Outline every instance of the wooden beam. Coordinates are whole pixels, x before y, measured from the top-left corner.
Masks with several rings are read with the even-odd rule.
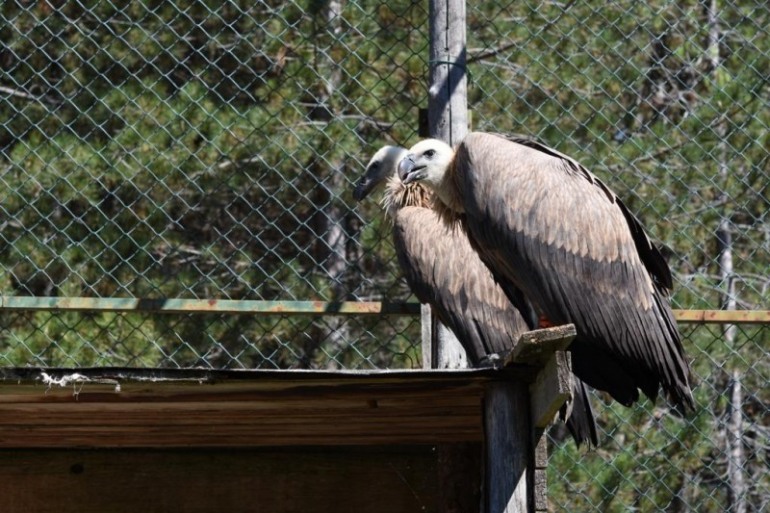
[[[173,314],[245,314],[278,315],[286,314],[307,315],[414,315],[419,312],[419,303],[361,302],[357,301],[339,302],[315,301],[280,301],[208,299],[152,298],[110,298],[62,297],[0,296],[0,310],[43,311],[131,312]]]
[[[534,383],[530,385],[530,401],[533,427],[543,429],[548,427],[553,421],[560,408],[571,399],[572,387],[572,378],[570,358],[569,353],[565,351],[556,351],[543,367]]]
[[[504,365],[508,365],[512,363],[523,363],[539,365],[544,365],[553,355],[555,351],[565,351],[576,335],[576,330],[573,324],[566,324],[527,332],[521,335],[514,348],[508,355],[504,355],[501,359]]]
[[[198,314],[306,315],[399,315],[410,316],[417,315],[421,309],[419,303],[387,302],[368,302],[350,301],[346,302],[234,300],[213,298],[199,299],[165,298],[114,298],[66,297],[0,296],[0,310],[19,311],[64,311],[138,313]],[[770,324],[770,310],[684,310],[678,309],[673,311],[675,319],[680,323],[727,324]]]
[[[421,344],[422,366],[423,369],[433,369],[435,360],[433,353],[434,349],[433,338],[432,313],[430,305],[423,304],[420,311],[421,323]]]
[[[429,0],[429,47],[428,128],[429,136],[445,141],[452,146],[457,144],[465,137],[468,128],[467,117],[467,78],[465,65],[466,53],[466,37],[465,0]],[[432,320],[433,365],[437,368],[461,368],[468,365],[467,356],[464,349],[453,333],[439,322]],[[424,315],[421,322],[428,322]]]
[[[674,317],[678,322],[687,323],[718,324],[766,324],[770,323],[770,310],[674,310]]]
[[[430,69],[429,100],[428,111],[430,136],[443,140],[451,146],[458,144],[466,135],[468,126],[466,54],[466,9],[465,0],[429,0],[430,58],[429,63]]]
[[[571,398],[572,386],[571,361],[566,349],[577,334],[572,324],[527,332],[522,335],[511,352],[501,357],[504,366],[520,364],[530,365],[538,370],[537,378],[527,388],[517,383],[488,385],[485,406],[485,431],[487,443],[487,480],[486,498],[489,512],[522,513],[532,511],[543,511],[547,509],[547,481],[546,477],[547,457],[545,429],[553,420],[560,408]]]
[[[465,64],[465,0],[429,0],[429,21],[430,37],[428,123],[429,136],[443,140],[452,146],[464,138],[467,131],[467,86]],[[474,487],[473,479],[480,481],[480,476],[468,465],[479,452],[467,446],[444,446],[437,447],[443,470],[439,477],[443,497],[442,512],[457,512],[478,510],[478,503],[471,505],[457,499],[457,494],[454,490],[459,486]],[[422,324],[431,323],[430,340],[432,366],[442,369],[463,368],[469,366],[466,351],[456,336],[433,315],[429,318],[423,313]],[[424,339],[423,348],[428,344]]]
[[[214,373],[220,379],[211,381],[190,379],[195,373],[185,372],[186,380],[170,380],[168,371],[163,379],[125,379],[126,373],[107,370],[48,370],[37,370],[45,376],[33,380],[33,374],[15,373],[24,381],[3,381],[0,385],[0,448],[143,447],[255,447],[297,445],[451,444],[461,442],[479,442],[483,439],[482,404],[486,383],[513,378],[510,370],[481,370],[351,374],[265,371]]]
[[[532,474],[533,478],[534,508],[534,512],[548,512],[547,489],[547,477],[548,455],[547,447],[548,441],[545,429],[534,429],[534,466]]]
[[[530,415],[521,413],[530,411],[529,396],[526,386],[513,383],[495,383],[488,386],[484,407],[486,456],[486,501],[486,513],[527,513],[529,509],[529,499],[533,494],[533,484],[527,474],[532,465],[531,428]]]

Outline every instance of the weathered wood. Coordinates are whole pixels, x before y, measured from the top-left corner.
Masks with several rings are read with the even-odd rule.
[[[576,335],[574,324],[566,324],[527,332],[521,335],[514,348],[510,353],[501,358],[505,366],[514,363],[525,363],[537,365],[543,365],[549,360],[555,351],[565,351]]]
[[[466,35],[465,0],[429,0],[430,60],[428,115],[428,131],[430,137],[441,139],[453,146],[465,137],[468,128],[467,117],[467,84],[465,63],[466,59]],[[433,365],[437,368],[461,368],[467,366],[467,356],[464,349],[452,332],[437,321],[433,326],[432,337],[435,359]]]
[[[462,513],[478,511],[482,500],[483,484],[483,456],[484,450],[482,442],[467,442],[452,444],[442,444],[437,447],[438,465],[438,476],[437,485],[440,489],[439,510],[443,513]]]
[[[434,364],[433,351],[433,340],[432,313],[430,305],[422,303],[420,312],[421,326],[421,344],[422,366],[423,369],[432,369]]]
[[[572,385],[572,376],[569,352],[564,351],[556,351],[542,368],[535,382],[530,385],[530,398],[532,421],[534,428],[544,428],[551,424],[560,408],[571,399]]]
[[[533,494],[532,482],[528,475],[532,468],[531,425],[529,413],[529,395],[526,385],[515,383],[493,383],[488,386],[485,400],[486,468],[485,478],[486,484],[485,504],[487,513],[525,513],[529,511],[529,501]]]
[[[533,473],[534,487],[534,511],[539,512],[548,510],[547,497],[547,466],[548,462],[547,441],[546,431],[543,429],[534,429],[534,469]]]
[[[258,383],[262,386],[284,386],[283,382],[311,384],[315,382],[327,384],[345,384],[385,382],[410,382],[414,380],[426,382],[432,381],[443,382],[459,379],[485,377],[494,377],[497,373],[489,369],[441,370],[381,370],[377,369],[365,370],[297,370],[293,369],[217,370],[190,368],[83,367],[73,368],[0,367],[0,382],[13,383],[39,383],[57,386],[86,382],[97,383],[116,384],[123,380],[133,383],[146,383],[150,385],[162,383],[180,383],[184,386],[191,384],[214,385],[247,383],[251,385]]]
[[[224,449],[191,451],[147,450],[8,450],[0,452],[0,510],[4,513],[142,513],[178,511],[204,513],[370,512],[379,513],[404,512],[438,512],[439,495],[436,483],[437,457],[429,445],[391,448]]]
[[[290,314],[319,315],[413,315],[419,310],[417,303],[402,303],[347,301],[337,302],[315,301],[280,301],[208,299],[156,298],[114,298],[66,297],[0,296],[0,310],[17,311],[60,311],[107,312],[178,314],[210,314],[214,313],[229,314],[272,315]]]
[[[429,115],[429,130],[431,137],[439,138],[454,146],[464,138],[468,129],[466,52],[466,13],[465,0],[430,0],[429,6],[430,51]]]
[[[430,56],[430,74],[428,116],[428,136],[444,140],[452,146],[464,138],[467,131],[467,86],[465,64],[465,0],[429,0]],[[478,511],[479,503],[469,504],[456,500],[454,489],[459,485],[458,478],[462,481],[462,476],[466,476],[464,487],[473,486],[475,482],[481,482],[478,474],[473,480],[469,474],[472,470],[469,461],[470,455],[458,449],[440,447],[439,451],[445,471],[440,476],[442,495],[448,498],[442,504],[442,511],[450,512]],[[459,341],[449,329],[435,321],[432,328],[433,365],[438,368],[462,368],[468,365],[467,354]]]
[[[537,330],[523,334],[512,351],[501,358],[504,366],[524,363],[538,369],[537,378],[526,388],[520,384],[513,383],[505,385],[498,383],[488,385],[485,403],[485,428],[487,451],[486,503],[488,512],[501,513],[540,511],[547,510],[546,470],[547,458],[544,430],[553,420],[559,409],[571,397],[572,379],[569,355],[565,350],[575,336],[574,325],[566,325]]]
[[[209,315],[213,313],[222,314],[271,315],[295,314],[344,316],[353,315],[381,315],[414,316],[420,311],[419,303],[345,301],[341,302],[305,301],[224,300],[220,299],[142,298],[42,297],[0,295],[0,311],[39,311],[114,312],[152,314],[156,313]],[[674,309],[674,319],[681,323],[738,324],[764,324],[770,321],[770,310],[688,310]]]
[[[437,369],[458,369],[467,368],[469,364],[466,351],[452,331],[441,323],[436,321],[433,326],[435,354],[435,364]]]
[[[683,323],[722,324],[765,324],[770,322],[770,310],[673,310],[674,317],[678,322]]]
[[[279,373],[250,372],[252,378],[201,384],[196,382],[167,380],[155,382],[104,378],[117,375],[107,369],[105,373],[83,370],[88,376],[70,371],[69,377],[61,371],[50,371],[49,379],[64,386],[25,382],[0,382],[0,448],[47,447],[212,447],[296,445],[356,445],[479,442],[483,439],[482,402],[486,383],[511,378],[511,372],[483,370],[443,371],[357,375],[298,373],[293,378]]]

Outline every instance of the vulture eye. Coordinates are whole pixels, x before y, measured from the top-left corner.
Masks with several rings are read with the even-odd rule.
[[[436,153],[436,151],[432,149],[428,150],[423,154],[428,158],[432,158]]]

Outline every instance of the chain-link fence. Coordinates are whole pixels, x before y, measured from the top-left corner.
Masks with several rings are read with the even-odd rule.
[[[0,171],[2,294],[12,296],[184,298],[246,300],[314,300],[407,299],[389,244],[389,229],[376,222],[377,208],[356,211],[349,190],[375,145],[388,140],[406,141],[415,134],[417,107],[424,103],[425,7],[409,3],[369,6],[335,2],[42,2],[3,3],[0,93]],[[273,316],[263,317],[186,316],[182,318],[105,312],[89,315],[45,312],[2,315],[3,365],[108,365],[244,367],[419,367],[419,322],[413,318]]]
[[[734,0],[703,0],[686,2],[514,2],[469,6],[469,56],[475,129],[530,132],[587,165],[623,197],[665,249],[676,280],[674,303],[680,308],[766,309],[770,279],[770,233],[767,214],[770,206],[770,33],[770,7],[764,2]],[[763,511],[770,507],[770,394],[770,326],[681,325],[686,349],[692,360],[699,414],[683,420],[650,406],[631,410],[603,402],[598,415],[603,434],[603,446],[593,453],[580,454],[567,444],[559,449],[549,467],[549,495],[554,511]]]
[[[356,207],[349,193],[370,155],[383,143],[408,145],[416,140],[418,109],[427,106],[428,12],[427,3],[343,1],[300,2],[28,1],[3,2],[0,37],[0,292],[6,297],[226,299],[230,300],[403,301],[410,297],[393,257],[389,227],[375,201]],[[469,106],[474,129],[531,134],[582,162],[612,186],[662,245],[676,278],[674,303],[677,308],[766,309],[770,279],[770,106],[770,6],[755,0],[655,1],[649,2],[475,2],[468,5]],[[762,511],[770,501],[770,395],[770,326],[682,325],[686,351],[692,359],[699,413],[683,421],[646,403],[629,410],[596,398],[602,446],[588,455],[556,440],[549,472],[552,508],[567,511]],[[169,314],[54,309],[50,311],[0,311],[0,366],[77,366],[96,365],[237,368],[419,368],[419,320],[416,316]]]

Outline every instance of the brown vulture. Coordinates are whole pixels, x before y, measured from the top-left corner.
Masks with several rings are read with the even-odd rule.
[[[574,323],[578,334],[571,347],[574,374],[591,386],[607,392],[620,403],[629,406],[639,399],[639,389],[654,402],[661,386],[675,406],[694,408],[689,382],[689,368],[669,302],[673,279],[664,258],[647,236],[641,224],[612,191],[576,161],[544,145],[522,138],[504,138],[493,134],[470,133],[455,150],[439,140],[424,140],[413,146],[399,164],[399,174],[404,184],[422,183],[437,195],[434,207],[445,222],[461,224],[475,250],[501,286],[519,288],[540,313],[554,324]]]
[[[462,231],[448,228],[432,209],[433,194],[419,183],[405,185],[398,179],[397,164],[406,153],[405,148],[385,146],[373,156],[354,192],[354,198],[359,202],[379,185],[387,182],[383,205],[393,224],[394,243],[399,263],[413,292],[422,303],[428,303],[441,322],[454,332],[463,346],[472,365],[477,366],[493,363],[494,357],[511,349],[521,333],[537,327],[537,318],[533,309],[516,288],[510,287],[504,291],[494,280],[490,271],[480,260]],[[573,379],[573,406],[565,422],[576,443],[587,442],[589,446],[598,444],[595,421],[585,386],[580,380]]]

